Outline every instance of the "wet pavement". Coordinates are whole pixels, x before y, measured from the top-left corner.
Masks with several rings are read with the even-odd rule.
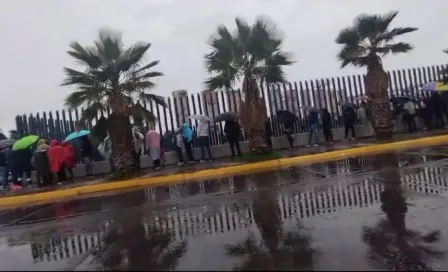
[[[293,168],[285,170],[150,188],[117,194],[0,211],[0,270],[232,270],[448,270],[448,260],[445,256],[448,246],[446,227],[448,219],[448,147],[436,147],[371,157],[356,158]]]

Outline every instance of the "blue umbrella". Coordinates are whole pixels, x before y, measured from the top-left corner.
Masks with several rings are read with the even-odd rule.
[[[68,135],[65,139],[65,141],[70,141],[80,137],[82,137],[90,134],[90,131],[86,130],[79,130],[81,131],[77,132],[76,131]]]

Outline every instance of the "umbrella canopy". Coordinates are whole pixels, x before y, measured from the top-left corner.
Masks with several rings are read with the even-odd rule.
[[[236,113],[232,112],[226,112],[219,115],[215,118],[215,122],[230,121],[234,121],[238,120],[238,115]]]
[[[207,116],[203,115],[192,115],[188,118],[198,120],[208,121],[211,119]]]
[[[310,111],[319,112],[319,109],[315,108],[317,107],[309,106],[305,106],[301,107],[301,108],[307,111]]]
[[[15,142],[12,148],[14,151],[21,150],[25,149],[29,147],[36,142],[39,138],[37,135],[28,135],[30,136],[26,136],[19,140]]]
[[[65,141],[70,141],[80,137],[82,137],[90,134],[90,131],[86,130],[79,130],[81,131],[77,132],[76,131],[68,135],[65,139]]]
[[[441,92],[448,91],[448,84],[444,84],[441,82],[434,81],[426,84],[422,87],[421,91],[425,91],[434,92],[436,91]]]
[[[0,140],[0,149],[2,149],[13,146],[13,145],[15,142],[15,140],[13,139],[6,139],[4,140]]]
[[[397,97],[394,97],[390,98],[390,102],[394,103],[394,102],[398,104],[403,104],[409,101],[411,101],[415,102],[415,99],[411,97],[405,96],[401,96]]]
[[[347,101],[343,102],[340,103],[340,104],[345,107],[357,108],[356,107],[356,105],[351,102]]]
[[[277,120],[282,123],[294,122],[292,121],[294,121],[296,117],[295,114],[287,110],[278,110],[276,114],[277,116]]]

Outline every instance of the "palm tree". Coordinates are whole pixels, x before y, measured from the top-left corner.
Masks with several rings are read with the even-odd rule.
[[[368,258],[372,265],[379,269],[409,271],[427,271],[431,269],[427,263],[429,259],[443,257],[443,252],[431,245],[440,240],[440,232],[434,231],[424,234],[406,227],[405,218],[407,211],[407,203],[400,182],[400,175],[397,169],[398,165],[397,157],[395,154],[379,155],[375,159],[379,169],[385,169],[381,174],[384,181],[384,190],[381,194],[382,210],[386,215],[386,219],[381,219],[375,227],[364,227],[363,234],[363,240],[369,247],[368,253]]]
[[[282,224],[279,206],[276,197],[276,190],[262,188],[256,195],[252,205],[253,217],[261,235],[261,240],[256,239],[253,234],[249,234],[243,241],[233,245],[227,245],[226,248],[228,256],[237,257],[242,262],[234,267],[234,271],[277,270],[294,270],[298,271],[303,270],[308,271],[313,270],[315,250],[311,247],[311,237],[304,233],[304,227],[297,221],[297,230],[291,231],[284,231]],[[255,175],[255,182],[263,182],[265,187],[267,182],[275,181],[274,173],[268,176],[266,173],[262,175]]]
[[[409,27],[390,28],[390,24],[398,14],[398,10],[382,15],[373,15],[363,14],[358,16],[354,21],[353,25],[341,30],[335,42],[343,46],[337,57],[342,62],[342,68],[350,64],[356,67],[367,67],[367,73],[365,79],[365,85],[366,93],[371,101],[371,107],[373,125],[377,138],[388,138],[392,136],[393,125],[392,120],[392,115],[389,104],[388,91],[388,76],[383,67],[381,58],[391,53],[396,54],[408,52],[414,48],[408,43],[394,41],[397,37],[417,30],[417,28]]]
[[[232,35],[225,25],[219,26],[215,34],[211,36],[209,43],[213,51],[205,56],[206,68],[211,75],[206,82],[207,89],[212,90],[222,89],[231,91],[236,82],[243,79],[242,87],[244,98],[240,109],[242,125],[249,138],[249,146],[252,151],[259,152],[265,152],[269,149],[264,134],[264,126],[267,115],[265,103],[260,95],[259,84],[285,82],[283,66],[293,64],[292,55],[281,50],[283,37],[272,20],[264,17],[258,17],[253,25],[249,25],[243,18],[235,18],[237,30]]]
[[[135,163],[131,154],[133,148],[132,139],[130,117],[136,122],[145,118],[148,122],[155,122],[155,116],[141,105],[139,101],[154,103],[165,106],[165,101],[161,96],[145,93],[156,86],[151,80],[164,74],[149,70],[157,65],[160,61],[153,61],[147,64],[143,63],[143,59],[151,44],[143,42],[136,43],[128,48],[123,46],[121,33],[107,29],[99,30],[99,35],[93,46],[85,47],[76,42],[71,43],[68,53],[75,61],[83,66],[83,72],[69,68],[64,68],[66,77],[62,84],[64,86],[75,86],[77,90],[66,97],[66,105],[72,109],[83,105],[87,107],[82,114],[84,120],[91,120],[100,112],[105,112],[109,107],[111,111],[109,117],[108,128],[110,133],[115,165],[118,171],[130,171]]]

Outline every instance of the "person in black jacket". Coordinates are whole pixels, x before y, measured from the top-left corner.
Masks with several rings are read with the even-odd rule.
[[[331,116],[327,109],[323,107],[322,112],[322,125],[326,143],[329,144],[333,144],[334,140],[333,141],[332,127],[332,123]]]
[[[445,102],[443,98],[438,92],[434,92],[430,98],[429,99],[428,104],[429,102],[429,107],[432,111],[433,116],[431,118],[435,121],[434,126],[434,127],[439,128],[443,128],[445,124],[444,119],[444,112],[446,107]]]
[[[225,123],[224,134],[225,132],[231,151],[232,157],[236,156],[235,155],[235,146],[239,155],[241,158],[242,154],[239,144],[240,127],[239,124],[235,121],[231,120],[227,120]]]
[[[349,138],[348,139],[349,132],[350,130],[352,136],[350,139],[350,140],[354,140],[355,136],[355,131],[354,126],[356,118],[356,113],[354,108],[350,106],[345,106],[343,111],[343,115],[345,127],[345,138],[346,142]]]
[[[272,133],[271,126],[270,118],[268,118],[265,123],[265,134],[266,140],[271,150],[272,148],[272,142],[271,137]]]

